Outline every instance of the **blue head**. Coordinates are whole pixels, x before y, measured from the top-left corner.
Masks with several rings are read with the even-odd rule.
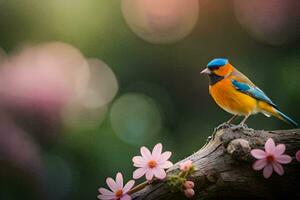
[[[207,66],[209,69],[221,67],[227,64],[228,63],[228,59],[224,58],[216,58],[212,60],[207,64]]]
[[[215,58],[208,63],[206,68],[202,71],[201,72],[202,74],[206,74],[212,77],[213,76],[224,77],[231,73],[232,72],[234,68],[233,67],[229,62],[228,59],[224,58]]]

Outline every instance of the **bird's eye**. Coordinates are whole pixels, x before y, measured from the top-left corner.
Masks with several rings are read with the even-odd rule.
[[[221,67],[213,67],[212,70],[217,70]]]

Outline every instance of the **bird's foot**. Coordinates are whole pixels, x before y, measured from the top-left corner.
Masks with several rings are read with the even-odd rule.
[[[240,124],[239,124],[232,127],[233,130],[244,130],[249,129],[251,128],[247,128],[249,127],[244,123]]]
[[[210,138],[207,139],[214,139],[217,132],[222,129],[230,128],[236,126],[227,122],[225,122],[221,124],[215,128],[213,133],[211,137],[210,135]]]
[[[216,132],[221,129],[224,129],[229,128],[234,126],[236,126],[227,122],[225,122],[221,124],[215,128],[214,132]]]

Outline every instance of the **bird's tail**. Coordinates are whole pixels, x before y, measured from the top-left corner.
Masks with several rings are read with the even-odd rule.
[[[296,122],[292,119],[283,113],[279,110],[268,104],[264,102],[260,102],[259,105],[263,113],[267,115],[269,114],[274,116],[290,124],[296,128],[298,127],[298,123]]]
[[[298,123],[296,122],[292,119],[280,111],[276,109],[278,116],[278,118],[292,125],[296,128],[298,127]]]

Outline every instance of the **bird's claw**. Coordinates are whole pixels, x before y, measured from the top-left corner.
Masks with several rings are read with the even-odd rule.
[[[223,123],[216,127],[214,132],[219,131],[217,130],[229,128],[233,126],[235,126],[227,122],[224,123]]]
[[[242,130],[249,129],[247,125],[243,123],[244,124],[239,124],[232,127],[233,130]]]
[[[234,125],[227,122],[225,122],[221,124],[215,128],[213,133],[212,136],[211,135],[209,139],[208,137],[209,140],[214,139],[217,132],[219,130],[233,127]]]

